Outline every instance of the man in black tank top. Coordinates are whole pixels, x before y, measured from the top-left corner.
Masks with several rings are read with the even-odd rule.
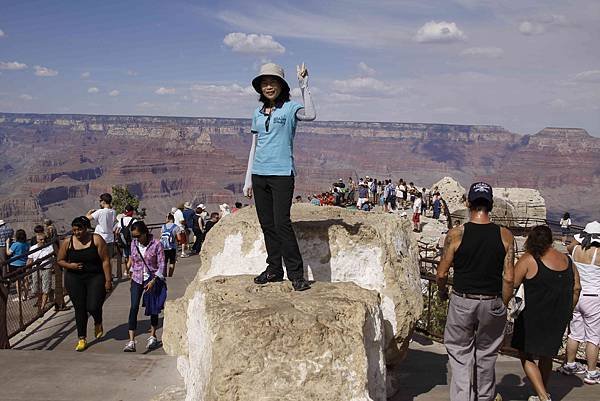
[[[503,341],[506,318],[506,306],[513,293],[514,271],[514,254],[513,237],[508,229],[491,223],[489,214],[493,206],[493,195],[491,186],[483,182],[477,182],[470,187],[467,204],[470,214],[470,222],[450,230],[446,236],[442,258],[437,269],[438,294],[443,300],[448,298],[447,284],[450,267],[453,266],[453,289],[450,299],[444,337],[444,341],[449,357],[452,374],[450,393],[450,401],[489,401],[502,399],[495,393],[495,364],[498,351]]]

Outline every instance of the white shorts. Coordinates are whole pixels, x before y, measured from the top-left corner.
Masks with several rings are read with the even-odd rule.
[[[360,209],[364,203],[368,202],[368,198],[358,198],[357,207]]]
[[[579,342],[588,342],[596,345],[600,345],[600,296],[585,296],[581,294],[578,302],[573,313],[573,317],[570,324],[570,329],[569,338]]]

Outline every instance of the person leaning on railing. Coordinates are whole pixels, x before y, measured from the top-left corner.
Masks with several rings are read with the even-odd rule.
[[[76,351],[84,351],[87,347],[87,329],[88,313],[92,315],[95,325],[95,337],[99,338],[103,335],[102,316],[102,308],[106,295],[112,288],[112,282],[110,262],[107,244],[101,236],[90,232],[91,225],[88,217],[82,216],[74,219],[71,225],[73,234],[62,242],[58,255],[58,265],[66,270],[65,279],[65,285],[74,306],[77,331],[79,340],[75,347]]]

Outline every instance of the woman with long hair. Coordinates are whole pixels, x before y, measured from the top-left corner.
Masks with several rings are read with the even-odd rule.
[[[64,240],[59,249],[57,260],[57,264],[65,270],[65,285],[75,310],[75,317],[78,337],[79,339],[75,349],[80,352],[87,348],[87,331],[88,313],[94,318],[95,337],[99,338],[103,335],[102,316],[102,309],[106,295],[112,288],[111,270],[108,246],[101,236],[90,231],[91,227],[90,220],[83,215],[74,219],[71,224],[72,230],[72,235]]]
[[[292,225],[290,216],[296,172],[293,153],[293,142],[298,121],[311,121],[317,118],[308,86],[308,72],[304,64],[296,68],[304,105],[290,100],[290,89],[284,78],[284,69],[276,64],[268,63],[261,67],[259,75],[252,80],[252,85],[259,94],[261,105],[254,111],[251,130],[253,135],[244,188],[245,197],[254,197],[259,221],[263,232],[268,256],[266,270],[254,279],[255,284],[263,284],[283,281],[282,257],[286,266],[288,279],[292,281],[293,290],[300,291],[309,289],[310,285],[304,278],[303,261]]]
[[[566,350],[566,363],[561,369],[562,373],[570,375],[575,374],[585,374],[584,382],[588,384],[600,384],[600,372],[597,368],[598,357],[600,342],[600,251],[600,224],[597,220],[587,224],[584,231],[574,236],[576,243],[571,247],[572,257],[580,277],[581,285],[581,296],[574,310],[569,332]],[[587,363],[587,368],[575,361],[577,350],[581,342],[586,343],[585,352]]]
[[[533,228],[527,238],[525,245],[526,251],[515,266],[515,289],[524,282],[525,296],[525,306],[515,322],[512,347],[518,350],[523,368],[537,395],[529,398],[530,401],[537,400],[547,401],[551,399],[547,392],[549,376],[552,370],[552,359],[557,353],[562,343],[563,335],[572,315],[573,310],[579,297],[580,287],[579,277],[570,257],[553,248],[552,232],[548,226],[541,225]],[[534,359],[538,359],[537,366]]]
[[[125,352],[136,352],[135,338],[137,326],[137,316],[141,300],[143,295],[166,293],[165,278],[165,258],[163,245],[159,239],[155,239],[143,221],[137,221],[132,224],[131,229],[132,240],[130,257],[128,262],[131,280],[130,292],[131,300],[128,323],[129,335],[129,340],[123,350]],[[158,307],[152,310],[149,304],[156,305],[155,303],[149,302],[148,298],[144,298],[146,302],[146,314],[150,314],[151,328],[146,347],[149,351],[159,346],[159,342],[156,336],[156,331],[158,327],[158,315],[164,304],[164,297]]]

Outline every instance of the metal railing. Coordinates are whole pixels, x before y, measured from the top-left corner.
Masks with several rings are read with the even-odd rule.
[[[42,247],[34,249],[26,254],[10,258],[1,264],[2,273],[0,277],[0,349],[9,348],[9,339],[26,328],[42,316],[55,305],[56,301],[60,299],[59,305],[64,305],[62,275],[57,271],[56,258],[56,250],[53,243],[47,243]],[[9,264],[16,259],[26,257],[28,260],[31,255],[51,246],[53,250],[47,255],[22,267],[14,269],[9,268]],[[47,303],[42,306],[43,281],[50,280],[50,288]]]

